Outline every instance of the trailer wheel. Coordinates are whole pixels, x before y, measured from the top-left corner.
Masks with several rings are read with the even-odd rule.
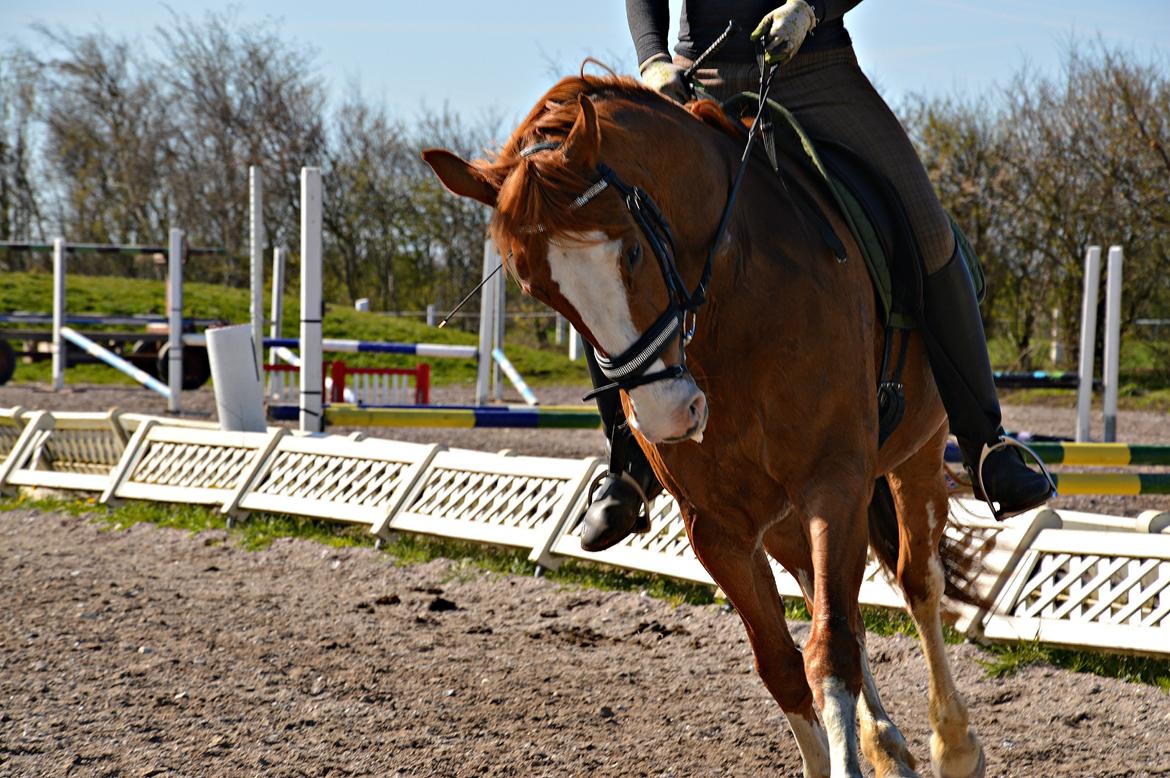
[[[208,382],[211,376],[210,364],[206,349],[201,347],[189,346],[183,348],[183,367],[182,390],[187,391],[198,389]],[[166,384],[169,380],[169,343],[164,343],[159,351],[157,365],[159,380]]]
[[[131,346],[125,358],[137,367],[145,372],[153,378],[159,379],[158,343],[149,341],[138,341]]]
[[[12,346],[6,339],[0,338],[0,385],[6,384],[12,377],[15,371],[16,363],[16,354]]]

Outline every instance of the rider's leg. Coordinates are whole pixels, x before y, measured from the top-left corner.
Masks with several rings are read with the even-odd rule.
[[[595,552],[611,547],[633,532],[648,530],[648,520],[643,509],[646,500],[662,491],[644,453],[631,434],[626,424],[618,393],[611,392],[598,396],[597,401],[607,439],[610,443],[610,457],[609,472],[604,476],[584,517],[580,544],[585,551]],[[585,351],[587,365],[595,387],[610,382],[601,372],[592,349],[587,347]]]
[[[957,252],[951,225],[913,146],[899,122],[859,68],[850,48],[799,55],[781,71],[773,87],[773,97],[790,109],[813,137],[840,142],[867,160],[892,183],[904,205],[922,255],[924,267],[925,326],[932,370],[953,431],[969,468],[977,473],[982,462],[982,478],[972,477],[977,489],[981,481],[988,497],[999,504],[1002,515],[1021,512],[1044,502],[1052,494],[1048,478],[1030,470],[1016,450],[999,446],[1002,434],[1000,410],[977,300],[966,264]]]
[[[1048,477],[1028,469],[1016,448],[998,446],[1004,434],[1001,424],[1001,414],[976,295],[967,265],[957,248],[948,263],[941,269],[926,277],[924,284],[924,308],[927,346],[933,375],[948,414],[952,432],[956,435],[978,497],[992,500],[999,504],[997,513],[1005,517],[1025,511],[1046,502],[1054,494]]]

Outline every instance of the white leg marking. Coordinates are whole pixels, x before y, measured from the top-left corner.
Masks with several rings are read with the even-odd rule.
[[[819,721],[815,720],[810,721],[802,716],[794,714],[785,714],[802,755],[805,778],[828,778],[830,774],[829,746],[827,736]]]
[[[856,708],[857,700],[847,689],[843,681],[830,677],[822,681],[823,704],[821,713],[829,744],[832,770],[831,774],[832,778],[861,778],[857,746]]]
[[[945,583],[943,569],[937,554],[932,554],[928,561],[927,598],[923,601],[914,603],[911,612],[919,631],[921,643],[930,674],[929,709],[932,729],[931,744],[931,757],[936,775],[946,778],[976,778],[984,774],[985,766],[984,755],[978,739],[969,726],[968,711],[964,697],[955,684],[945,646],[939,609],[939,604]],[[932,536],[939,522],[947,520],[945,510],[940,518],[934,501],[928,501],[926,507],[927,522]]]
[[[895,776],[906,778],[918,775],[914,771],[916,761],[910,752],[902,734],[890,718],[883,705],[869,664],[863,632],[859,639],[863,679],[862,695],[858,702],[858,712],[861,725],[861,745],[866,757],[875,768],[878,776]]]

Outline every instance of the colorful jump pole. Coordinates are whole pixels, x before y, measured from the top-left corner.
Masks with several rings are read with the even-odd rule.
[[[1170,474],[1166,473],[1061,473],[1052,475],[1056,481],[1058,492],[1063,495],[1170,495]]]
[[[476,347],[450,344],[421,343],[373,342],[344,339],[326,338],[321,340],[321,347],[324,352],[397,354],[430,358],[450,358],[465,359],[476,358],[478,352]],[[293,338],[267,338],[263,340],[264,347],[295,349],[300,347],[301,339]],[[192,338],[187,342],[194,342]]]
[[[1147,466],[1170,466],[1170,445],[1151,445],[1116,443],[1082,443],[1034,442],[1027,445],[1049,465],[1058,465],[1117,467],[1142,465]]]
[[[595,429],[600,426],[600,419],[595,409],[576,407],[481,406],[417,406],[365,407],[341,404],[333,404],[325,412],[328,424],[336,426],[478,428]]]

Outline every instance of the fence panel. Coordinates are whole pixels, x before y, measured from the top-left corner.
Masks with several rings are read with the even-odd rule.
[[[558,563],[547,552],[544,543],[569,517],[597,464],[597,459],[572,460],[523,456],[507,456],[476,451],[454,449],[438,452],[404,502],[401,510],[382,527],[373,528],[380,533],[385,529],[410,531],[532,549],[532,560],[551,568]]]
[[[266,511],[380,526],[397,510],[406,494],[441,447],[372,439],[355,440],[339,436],[313,437],[285,436],[268,454],[245,489],[237,507],[243,510]]]
[[[148,423],[140,426],[102,499],[133,499],[221,506],[225,510],[235,510],[242,492],[265,455],[289,432],[285,429],[275,429],[269,432],[233,432],[174,427]]]
[[[983,631],[987,638],[1015,641],[1039,641],[1064,645],[1161,654],[1170,651],[1170,536],[1055,529],[1041,531],[1030,545],[984,624]]]
[[[126,450],[127,437],[115,410],[106,413],[42,412],[30,416],[25,446],[9,458],[11,466],[5,477],[6,484],[33,488],[69,489],[102,493],[107,488],[111,475]]]

